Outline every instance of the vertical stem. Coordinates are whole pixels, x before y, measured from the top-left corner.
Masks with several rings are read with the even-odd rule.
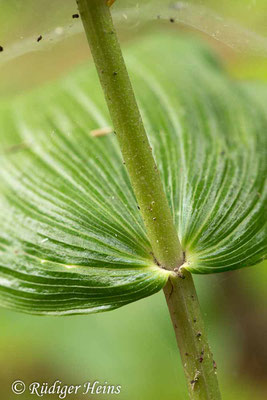
[[[189,392],[190,399],[199,400],[217,400],[221,399],[217,378],[216,365],[210,349],[205,331],[199,303],[191,274],[182,268],[182,274],[174,276],[170,276],[168,283],[164,288],[164,292],[173,324],[177,342],[180,352]]]
[[[163,188],[159,173],[157,169],[139,111],[114,28],[110,12],[105,0],[78,0],[77,2],[87,37],[106,99],[125,163],[128,170],[131,181],[142,215],[155,258],[163,266],[168,269],[172,269],[181,265],[183,260],[181,248],[168,203]]]
[[[189,390],[190,398],[196,400],[220,400],[220,395],[212,357],[204,330],[202,319],[193,281],[190,273],[185,270],[181,276],[179,269],[183,261],[182,251],[162,184],[151,150],[141,118],[120,48],[106,0],[77,0],[78,6],[88,40],[120,146],[137,200],[139,204],[148,235],[155,257],[163,267],[173,271],[164,290],[182,359]]]

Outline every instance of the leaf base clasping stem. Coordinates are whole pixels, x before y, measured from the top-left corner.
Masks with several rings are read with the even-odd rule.
[[[191,273],[180,268],[182,275],[175,272],[183,263],[183,254],[159,173],[155,163],[130,81],[116,33],[113,24],[109,6],[113,1],[101,0],[76,0],[106,100],[122,153],[136,197],[153,251],[155,258],[164,269],[171,271],[169,279],[164,289],[165,296],[167,301],[181,355],[191,399],[208,400],[220,400],[220,395],[212,357],[204,330],[202,319]]]

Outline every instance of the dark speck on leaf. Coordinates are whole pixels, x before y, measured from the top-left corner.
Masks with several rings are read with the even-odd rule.
[[[197,322],[196,318],[194,318],[193,321],[195,324]]]
[[[199,338],[200,336],[201,338],[201,332],[198,332],[196,336]]]
[[[140,206],[137,206],[138,210],[140,210]]]
[[[0,52],[3,52],[4,49],[1,45],[0,48]]]
[[[199,360],[200,363],[204,362],[203,361],[203,357],[200,357]]]
[[[170,18],[170,22],[173,23],[175,22],[174,18]]]
[[[37,42],[40,42],[42,39],[42,35],[41,35],[37,38]]]
[[[113,73],[114,77],[115,76],[119,73],[115,71]]]
[[[75,13],[77,14],[73,14],[72,17],[74,19],[79,18],[79,14]]]

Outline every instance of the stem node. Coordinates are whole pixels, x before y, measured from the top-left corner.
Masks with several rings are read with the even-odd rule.
[[[186,270],[185,255],[182,251],[168,203],[160,177],[142,121],[123,58],[110,13],[109,6],[114,2],[110,0],[78,0],[77,3],[108,106],[122,153],[131,181],[147,232],[153,250],[152,255],[156,264],[162,268],[170,271],[169,278],[164,290],[183,364],[189,390],[190,398],[196,400],[219,400],[220,396],[217,380],[214,371],[213,360],[204,330],[200,309],[191,274]],[[205,358],[201,356],[201,351],[205,354]]]

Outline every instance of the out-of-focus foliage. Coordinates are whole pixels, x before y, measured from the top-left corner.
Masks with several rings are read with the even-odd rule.
[[[0,336],[0,396],[6,400],[14,400],[16,396],[11,393],[10,384],[17,379],[22,379],[27,384],[36,381],[53,383],[58,378],[64,383],[75,384],[98,380],[122,385],[122,393],[116,398],[124,400],[163,400],[187,400],[187,390],[170,319],[163,295],[161,293],[109,313],[90,315],[89,317],[75,316],[65,318],[37,317],[0,310],[1,325]],[[247,374],[240,370],[239,363],[244,350],[240,345],[249,326],[240,331],[237,324],[237,315],[231,315],[225,306],[228,300],[224,289],[231,279],[242,279],[243,295],[253,303],[253,310],[255,317],[263,314],[262,299],[253,296],[261,289],[258,277],[266,278],[266,267],[261,265],[235,272],[230,277],[227,273],[205,276],[197,276],[196,282],[212,348],[214,353],[221,389],[226,400],[262,400],[266,398],[267,390],[264,379],[260,378],[253,382],[247,365]],[[67,396],[68,400],[82,400],[85,396]],[[19,397],[23,400],[28,400],[30,396],[26,393]],[[44,400],[49,400],[52,396],[43,396]],[[249,309],[243,310],[244,318]]]
[[[75,0],[58,0],[54,2],[47,0],[26,0],[22,2],[15,0],[0,0],[0,45],[4,47],[4,51],[0,55],[0,71],[1,77],[0,96],[15,92],[18,93],[43,81],[54,79],[59,75],[88,58],[89,54],[87,42],[84,35],[81,20],[72,18],[73,13],[77,12]],[[254,0],[234,1],[224,0],[220,1],[196,0],[175,1],[165,0],[147,0],[140,2],[133,0],[117,0],[112,7],[113,16],[120,35],[121,42],[136,40],[152,27],[176,30],[195,30],[204,34],[215,46],[219,45],[221,50],[228,52],[230,57],[258,56],[257,66],[263,65],[260,57],[267,57],[266,30],[265,20],[267,3],[263,0]],[[43,40],[36,41],[41,35]],[[231,49],[235,49],[236,53],[231,53]],[[170,24],[170,19],[175,22]]]

